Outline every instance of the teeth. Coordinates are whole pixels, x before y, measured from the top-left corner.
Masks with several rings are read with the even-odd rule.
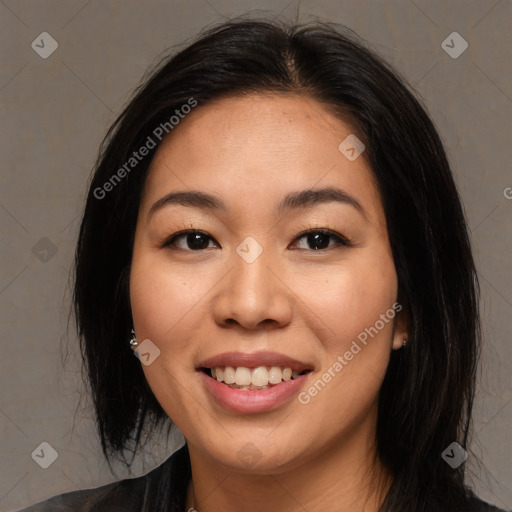
[[[252,384],[255,386],[264,386],[268,385],[269,381],[269,373],[266,368],[267,367],[258,367],[253,370],[252,375]]]
[[[268,376],[268,381],[272,384],[278,384],[282,379],[282,372],[281,368],[277,367],[273,366],[275,367],[271,367]]]
[[[235,372],[235,381],[238,386],[247,386],[251,384],[251,372],[248,368],[242,367],[237,367],[236,371]]]
[[[276,385],[283,381],[289,381],[299,376],[301,372],[293,370],[288,367],[282,368],[274,366],[270,367],[261,366],[253,369],[245,367],[234,367],[228,366],[226,367],[216,367],[211,369],[212,377],[217,380],[229,385],[234,388],[241,389],[246,389],[267,388],[271,385]]]
[[[236,379],[235,376],[235,371],[233,367],[227,367],[225,368],[224,373],[222,380],[227,384],[234,384]]]

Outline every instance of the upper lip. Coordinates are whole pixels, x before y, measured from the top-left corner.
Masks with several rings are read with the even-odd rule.
[[[312,365],[297,360],[288,356],[274,352],[262,351],[253,353],[233,352],[229,352],[216,355],[200,362],[197,368],[205,368],[226,367],[224,366],[254,368],[262,366],[289,368],[296,371],[311,370],[313,369]]]

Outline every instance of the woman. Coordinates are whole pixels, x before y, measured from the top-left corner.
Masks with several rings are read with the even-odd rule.
[[[289,27],[269,22],[229,22],[209,32],[163,64],[146,81],[108,133],[92,180],[76,252],[75,310],[105,457],[138,449],[143,425],[156,427],[171,418],[186,438],[186,444],[150,474],[94,489],[65,494],[25,510],[136,511],[322,510],[378,512],[497,511],[474,496],[463,481],[479,342],[478,287],[463,211],[442,144],[429,117],[397,75],[377,57],[339,29],[322,24]]]

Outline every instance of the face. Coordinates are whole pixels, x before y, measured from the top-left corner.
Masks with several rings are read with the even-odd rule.
[[[397,311],[397,277],[388,238],[385,217],[373,175],[363,157],[348,159],[338,146],[354,131],[313,99],[290,95],[256,95],[239,98],[226,98],[195,109],[164,139],[151,164],[142,197],[136,231],[130,280],[130,294],[135,331],[139,341],[148,339],[151,364],[143,365],[144,374],[159,403],[188,440],[189,448],[226,467],[276,473],[313,459],[323,452],[341,450],[357,437],[368,440],[374,439],[378,394],[392,350],[400,347],[404,333]]]

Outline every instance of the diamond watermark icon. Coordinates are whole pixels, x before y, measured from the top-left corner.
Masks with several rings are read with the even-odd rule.
[[[135,356],[146,366],[151,365],[160,355],[160,350],[150,339],[146,339],[138,345],[134,351]]]
[[[57,252],[57,248],[53,242],[47,237],[42,237],[32,248],[32,252],[41,262],[45,263],[52,259]]]
[[[468,458],[468,454],[462,446],[456,442],[453,442],[442,452],[441,456],[445,462],[451,466],[454,470],[458,467]]]
[[[43,32],[37,36],[31,44],[32,49],[37,53],[41,58],[46,59],[51,56],[58,47],[59,46],[57,42],[48,32]]]
[[[355,161],[365,150],[365,146],[361,140],[354,134],[350,134],[349,136],[342,141],[338,147],[339,151],[350,161]]]
[[[467,41],[457,32],[452,32],[441,44],[441,46],[446,53],[453,59],[457,59],[459,57],[466,51],[469,45]]]
[[[46,442],[41,442],[31,454],[32,459],[38,464],[41,468],[46,469],[53,464],[58,457],[58,453],[50,444]]]
[[[255,465],[262,456],[261,451],[251,442],[247,443],[238,451],[237,456],[240,461],[247,467],[251,467]]]
[[[263,250],[262,246],[256,241],[252,236],[247,237],[237,246],[236,251],[242,259],[248,263],[252,263],[262,254]]]

